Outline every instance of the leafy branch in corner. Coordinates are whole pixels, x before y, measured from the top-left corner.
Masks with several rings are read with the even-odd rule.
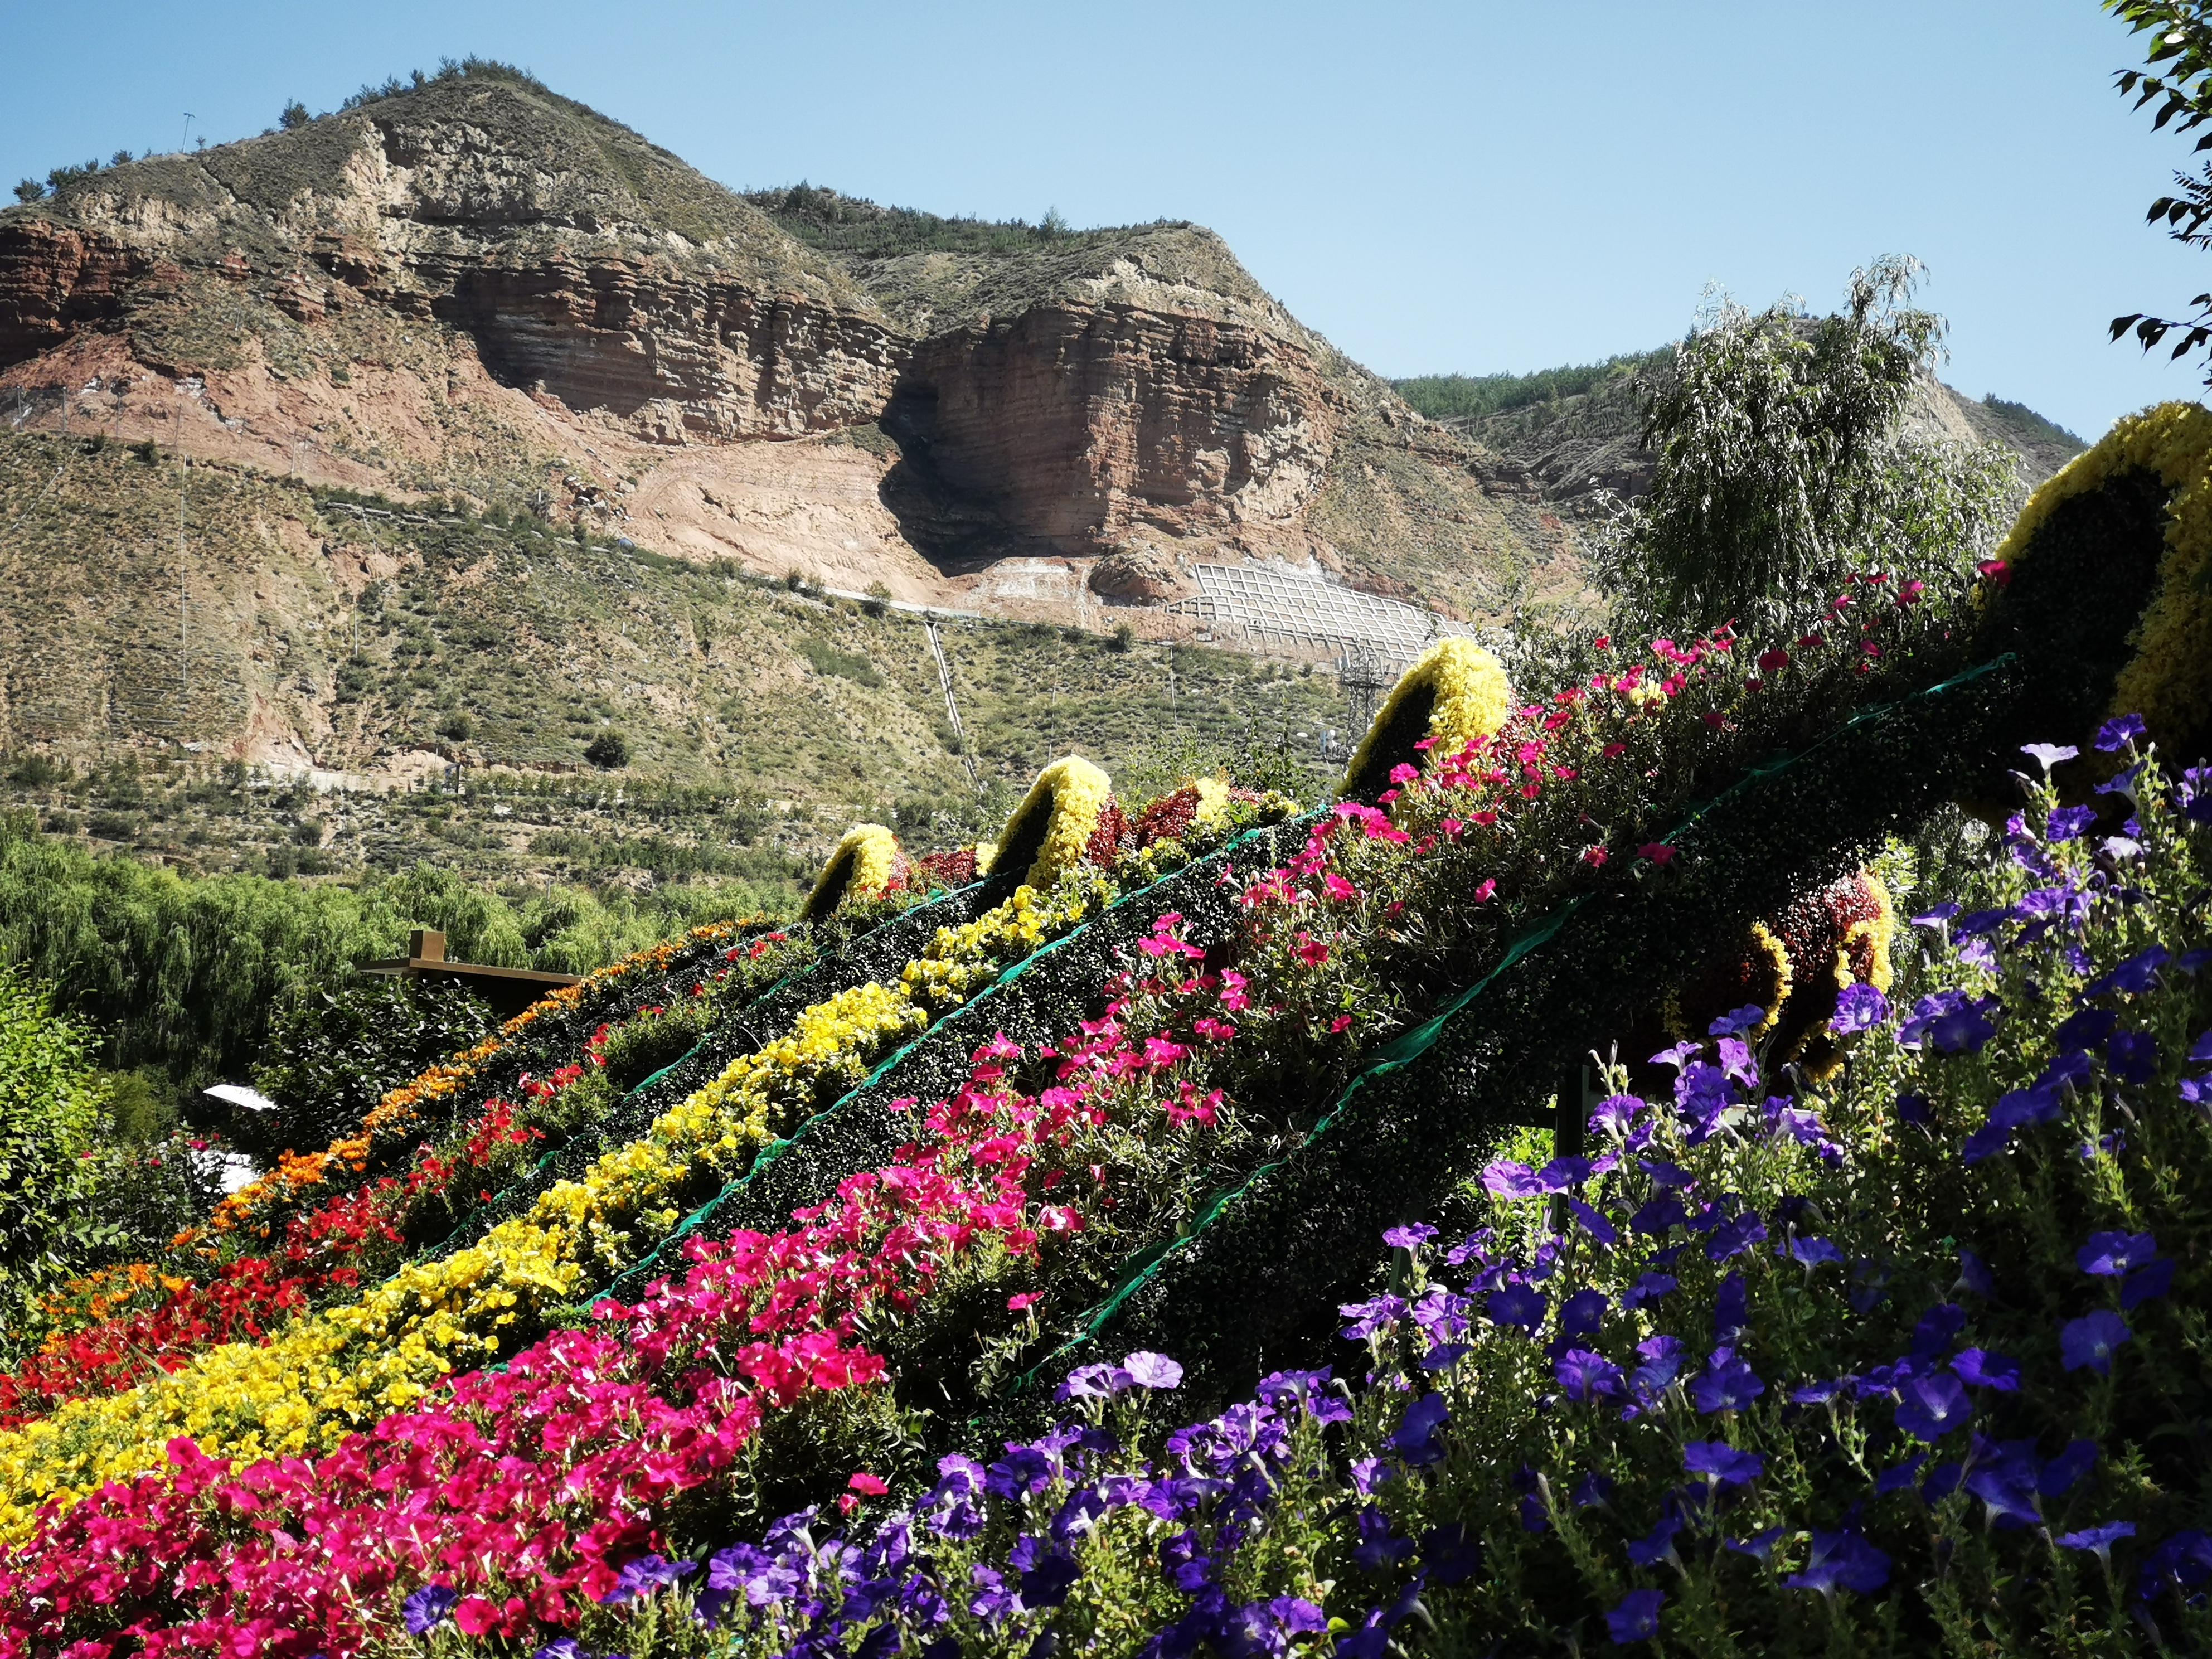
[[[2156,105],[2153,131],[2198,131],[2194,150],[2212,151],[2212,0],[2103,0],[2104,8],[2128,23],[2133,33],[2152,36],[2146,69],[2119,71],[2114,78],[2123,96],[2132,95],[2137,109]],[[2200,248],[2212,246],[2212,161],[2204,161],[2195,173],[2175,173],[2176,194],[2159,197],[2147,209],[2147,223],[2163,224],[2172,239]],[[2139,312],[2114,318],[2108,326],[2113,342],[2131,331],[2147,352],[2178,331],[2181,337],[2169,354],[2176,361],[2212,343],[2212,290],[2193,297],[2196,317],[2184,321]]]

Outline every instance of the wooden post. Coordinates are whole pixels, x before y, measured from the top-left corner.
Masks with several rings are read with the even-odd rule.
[[[445,960],[446,939],[441,930],[415,929],[409,934],[408,956],[412,960],[437,962]]]
[[[1559,1157],[1582,1155],[1584,1148],[1588,1115],[1593,1105],[1589,1066],[1584,1063],[1560,1091],[1554,1133],[1554,1155]]]

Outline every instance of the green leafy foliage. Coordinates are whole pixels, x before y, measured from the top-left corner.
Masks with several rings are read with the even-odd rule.
[[[1590,392],[1604,382],[1625,379],[1663,362],[1671,354],[1671,347],[1651,352],[1620,354],[1594,363],[1559,367],[1523,374],[1501,374],[1476,376],[1446,374],[1411,377],[1391,381],[1394,390],[1418,411],[1433,421],[1475,418]]]
[[[271,1023],[252,1083],[281,1108],[275,1115],[239,1114],[233,1121],[241,1146],[264,1156],[279,1150],[318,1151],[352,1127],[388,1091],[445,1057],[467,1049],[495,1033],[500,1021],[483,1002],[459,988],[432,982],[368,979],[307,991],[282,1008]]]
[[[671,888],[647,899],[604,902],[587,892],[562,888],[513,902],[442,869],[423,865],[393,878],[311,887],[248,874],[189,878],[123,856],[97,857],[76,841],[40,833],[27,813],[0,813],[0,961],[20,963],[52,988],[58,1006],[106,1032],[102,1057],[112,1070],[154,1066],[185,1091],[246,1074],[259,1054],[272,1015],[305,996],[347,984],[359,963],[398,954],[410,927],[443,930],[453,959],[581,974],[689,926],[756,909],[758,896],[743,882],[716,889]]]
[[[2148,36],[2146,69],[2118,71],[2114,79],[2122,95],[2133,95],[2136,109],[2156,105],[2154,128],[2187,135],[2212,121],[2212,4],[2206,0],[2103,0],[2104,8],[2128,24],[2132,33]],[[2147,222],[2163,225],[2172,238],[2191,246],[2212,246],[2212,162],[2204,162],[2196,173],[2175,173],[2176,193],[2155,198],[2146,211]],[[2182,336],[2169,354],[2175,361],[2212,345],[2212,292],[2194,296],[2197,315],[2183,321],[2138,312],[2115,317],[2108,326],[2114,342],[2132,331],[2146,353],[2178,330]],[[2198,153],[2212,148],[2212,132],[2200,132],[2193,149]],[[2207,384],[2212,384],[2212,362],[2207,362]]]
[[[54,1013],[49,996],[15,969],[0,965],[0,1276],[32,1274],[57,1258],[56,1235],[67,1230],[85,1196],[79,1154],[88,1151],[102,1115],[103,1095],[92,1062],[90,1037],[79,1023]]]

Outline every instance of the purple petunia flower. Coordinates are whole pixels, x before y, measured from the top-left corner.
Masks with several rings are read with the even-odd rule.
[[[2130,1329],[2117,1313],[2100,1308],[2079,1319],[2068,1322],[2061,1328],[2062,1361],[2064,1369],[2070,1371],[2085,1366],[2100,1375],[2109,1374],[2114,1350],[2130,1338]]]
[[[1891,1559],[1851,1527],[1832,1534],[1813,1531],[1808,1563],[1805,1571],[1784,1578],[1786,1587],[1816,1589],[1830,1599],[1837,1589],[1869,1595],[1887,1583]]]
[[[1931,1376],[1913,1377],[1903,1382],[1894,1419],[1899,1431],[1929,1444],[1971,1419],[1973,1408],[1964,1387],[1954,1376],[1940,1372]]]
[[[1925,1043],[1942,1054],[1978,1051],[1994,1036],[1995,1029],[1988,1016],[1998,1008],[1994,998],[1971,999],[1964,991],[1947,988],[1922,997],[1915,1003],[1911,1016],[1899,1028],[1899,1046],[1916,1051]]]
[[[1618,1242],[1619,1235],[1617,1228],[1594,1207],[1577,1198],[1569,1197],[1566,1200],[1568,1208],[1574,1219],[1590,1237],[1595,1243],[1601,1246],[1610,1247]]]
[[[2087,1051],[2100,1045],[2116,1030],[2119,1016],[2115,1011],[2104,1008],[2083,1008],[2069,1017],[2054,1030],[2053,1038],[2061,1054]]]
[[[1620,1305],[1626,1310],[1632,1310],[1658,1300],[1678,1287],[1679,1281],[1674,1276],[1659,1273],[1645,1273],[1634,1284],[1620,1292]]]
[[[2112,717],[2100,726],[2094,740],[2096,748],[2104,752],[2116,752],[2145,733],[2146,727],[2140,714],[2130,713]]]
[[[672,1562],[654,1553],[628,1562],[619,1571],[617,1583],[598,1598],[605,1605],[619,1605],[653,1595],[696,1570],[696,1564],[687,1559]]]
[[[1758,1454],[1738,1450],[1725,1441],[1689,1441],[1684,1447],[1685,1468],[1689,1474],[1705,1476],[1710,1487],[1729,1488],[1746,1484],[1764,1473],[1764,1459]]]
[[[1911,925],[1936,929],[1943,929],[1949,921],[1960,914],[1962,907],[1954,902],[1946,901],[1924,912],[1916,915],[1910,919]]]
[[[1389,1444],[1407,1464],[1417,1466],[1439,1461],[1444,1453],[1436,1434],[1450,1418],[1449,1405],[1441,1395],[1431,1393],[1410,1404],[1400,1423],[1389,1437]]]
[[[1629,1592],[1615,1607],[1606,1613],[1608,1632],[1614,1644],[1626,1645],[1650,1639],[1657,1634],[1660,1627],[1660,1612],[1665,1600],[1664,1593],[1656,1589],[1641,1589]]]
[[[2076,1251],[2077,1266],[2084,1272],[2095,1276],[2117,1277],[2156,1256],[2154,1237],[2148,1231],[2134,1234],[2116,1231],[2094,1231],[2087,1243]]]
[[[2141,994],[2148,992],[2158,984],[2158,970],[2170,960],[2171,954],[2164,945],[2154,944],[2122,962],[2109,972],[2092,981],[2081,994],[2087,999],[2116,993]]]
[[[2175,1265],[2172,1258],[2159,1258],[2130,1270],[2123,1282],[2120,1300],[2123,1310],[2131,1311],[2142,1303],[2167,1294],[2171,1288]]]
[[[1775,1546],[1784,1534],[1784,1528],[1776,1526],[1745,1540],[1723,1539],[1723,1546],[1728,1551],[1752,1557],[1764,1563],[1769,1559]]]
[[[428,1584],[407,1595],[402,1605],[403,1620],[409,1633],[417,1636],[425,1635],[448,1618],[461,1598],[456,1590],[441,1584]]]
[[[1869,1030],[1888,1018],[1891,1011],[1889,1002],[1881,991],[1872,984],[1854,982],[1838,992],[1836,1012],[1828,1023],[1832,1034],[1842,1036]]]
[[[1842,1251],[1828,1239],[1821,1236],[1803,1237],[1792,1237],[1789,1244],[1789,1254],[1807,1269],[1808,1278],[1818,1266],[1830,1263],[1841,1264],[1844,1259]]]
[[[1934,1123],[1933,1112],[1925,1097],[1910,1092],[1901,1092],[1896,1097],[1895,1108],[1900,1121],[1924,1128],[1931,1128]]]
[[[1419,1557],[1431,1580],[1443,1586],[1459,1583],[1472,1577],[1481,1567],[1482,1552],[1480,1543],[1467,1537],[1464,1524],[1455,1521],[1430,1528],[1422,1534]],[[1326,1619],[1314,1629],[1326,1629]]]
[[[1541,1196],[1549,1189],[1527,1164],[1511,1159],[1498,1159],[1487,1165],[1481,1174],[1481,1182],[1486,1191],[1498,1197],[1516,1199]]]
[[[2060,844],[2075,839],[2095,822],[2099,815],[2095,809],[2087,806],[2053,808],[2048,817],[2046,838],[2051,844]]]
[[[1544,1318],[1548,1309],[1548,1298],[1532,1286],[1524,1284],[1508,1285],[1489,1296],[1486,1306],[1489,1317],[1499,1325],[1516,1327],[1530,1335]]]
[[[2117,1032],[2107,1040],[2106,1049],[2108,1069],[2116,1079],[2127,1084],[2139,1085],[2148,1081],[2157,1068],[2160,1058],[2157,1041],[2149,1032]]]
[[[1577,1510],[1605,1506],[1608,1504],[1614,1483],[1610,1478],[1593,1470],[1583,1476],[1573,1489],[1571,1502]]]
[[[1604,1293],[1593,1289],[1585,1289],[1569,1297],[1560,1304],[1559,1334],[1569,1339],[1595,1338],[1600,1330],[1610,1302]]]
[[[1732,1272],[1724,1277],[1716,1296],[1714,1318],[1714,1340],[1717,1347],[1731,1342],[1748,1322],[1747,1289],[1741,1272]]]
[[[2078,748],[2069,745],[2034,743],[2022,745],[2021,751],[2037,760],[2043,772],[2047,775],[2051,768],[2058,763],[2076,758],[2080,753]]]
[[[1644,1538],[1628,1541],[1626,1550],[1632,1564],[1644,1566],[1655,1565],[1662,1561],[1678,1560],[1673,1540],[1685,1524],[1680,1517],[1670,1513],[1663,1516]]]
[[[1753,1211],[1745,1210],[1729,1221],[1716,1228],[1707,1242],[1705,1250],[1708,1259],[1717,1266],[1765,1241],[1768,1237],[1767,1229],[1759,1216]]]
[[[1589,1115],[1587,1127],[1618,1136],[1625,1133],[1636,1117],[1647,1109],[1646,1103],[1636,1096],[1626,1094],[1611,1095],[1600,1101]]]
[[[1884,1471],[1876,1480],[1874,1489],[1876,1496],[1882,1496],[1911,1486],[1927,1460],[1928,1453],[1919,1452]]]
[[[1597,1352],[1583,1348],[1569,1348],[1559,1354],[1555,1363],[1555,1375],[1569,1401],[1582,1403],[1620,1397],[1625,1391],[1620,1367]]]
[[[1588,1181],[1594,1170],[1593,1159],[1578,1156],[1554,1158],[1536,1174],[1546,1193],[1562,1193],[1580,1186]]]
[[[1761,1024],[1766,1019],[1766,1010],[1754,1005],[1746,1005],[1735,1008],[1712,1021],[1709,1028],[1709,1036],[1715,1037],[1735,1037]]]
[[[1131,1385],[1133,1380],[1126,1370],[1107,1363],[1097,1363],[1078,1368],[1070,1373],[1055,1391],[1054,1400],[1062,1402],[1073,1399],[1109,1399]]]
[[[1820,1381],[1792,1389],[1790,1396],[1793,1402],[1800,1405],[1826,1404],[1849,1390],[1856,1380],[1847,1375],[1840,1378]]]
[[[1680,1339],[1663,1332],[1639,1342],[1637,1351],[1643,1361],[1629,1376],[1629,1388],[1638,1405],[1646,1407],[1652,1406],[1679,1374],[1687,1351]]]
[[[1952,1370],[1968,1384],[2007,1393],[2017,1391],[2021,1376],[2020,1364],[2008,1357],[1975,1347],[1963,1350],[1950,1361]]]
[[[1413,1249],[1437,1236],[1437,1230],[1432,1225],[1422,1223],[1401,1224],[1385,1231],[1382,1236],[1384,1243],[1395,1249]]]
[[[2136,1536],[2136,1528],[2131,1522],[2118,1521],[2101,1524],[2096,1527],[2058,1535],[2054,1541],[2060,1547],[2096,1554],[2108,1572],[2110,1569],[2110,1548],[2118,1540]]]
[[[1407,1312],[1407,1304],[1404,1297],[1385,1294],[1362,1304],[1340,1304],[1340,1315],[1353,1322],[1342,1328],[1340,1334],[1355,1340],[1363,1340],[1380,1332],[1395,1328]]]
[[[1184,1370],[1178,1362],[1167,1356],[1146,1351],[1138,1351],[1125,1356],[1121,1367],[1134,1384],[1148,1389],[1164,1390],[1176,1389],[1183,1379]]]
[[[1699,1412],[1710,1414],[1741,1409],[1765,1392],[1765,1385],[1743,1360],[1735,1357],[1729,1349],[1716,1349],[1708,1370],[1692,1381],[1690,1392]]]
[[[2043,1467],[2036,1480],[2037,1489],[2045,1496],[2058,1497],[2067,1492],[2094,1467],[2100,1454],[2097,1443],[2091,1439],[2076,1439]]]

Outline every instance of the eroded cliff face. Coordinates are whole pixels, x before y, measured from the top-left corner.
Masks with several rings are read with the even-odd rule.
[[[433,313],[470,333],[490,369],[506,382],[554,398],[572,411],[606,414],[649,441],[719,442],[836,429],[875,419],[887,404],[907,354],[905,344],[871,319],[787,294],[763,293],[732,279],[701,279],[643,262],[556,258],[526,266],[469,265],[451,270]]]
[[[99,234],[26,217],[0,224],[0,368],[31,358],[64,342],[75,330],[110,321],[120,313],[124,288],[146,273],[153,261]]]
[[[894,430],[923,446],[946,484],[991,501],[1011,529],[1067,552],[1101,551],[1144,530],[1180,538],[1232,534],[1244,522],[1284,522],[1295,517],[1318,486],[1334,447],[1341,411],[1307,353],[1295,342],[1252,327],[1127,307],[1054,304],[951,331],[920,344],[899,389]]]

